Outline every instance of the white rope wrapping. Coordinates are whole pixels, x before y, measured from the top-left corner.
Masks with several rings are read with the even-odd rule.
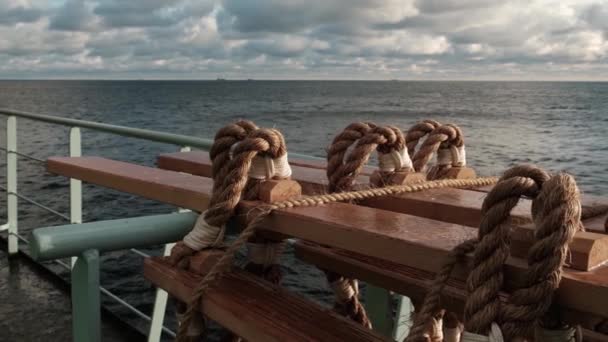
[[[468,332],[463,332],[461,342],[505,342],[501,331],[499,327],[496,323],[492,323],[490,332],[489,336],[481,335]]]
[[[441,318],[438,319],[433,317],[431,323],[431,331],[427,333],[424,334],[429,340],[434,342],[437,341],[444,341],[444,336],[442,328],[443,324],[443,319]]]
[[[285,247],[285,243],[253,243],[249,242],[247,245],[247,256],[248,260],[255,264],[263,265],[265,267],[278,263],[279,256],[281,255]]]
[[[341,276],[339,279],[334,281],[330,283],[330,287],[331,287],[338,301],[342,303],[349,301],[350,299],[358,293],[358,284],[357,280],[350,280]]]
[[[218,227],[208,224],[205,219],[206,210],[199,215],[193,229],[182,239],[185,245],[194,250],[200,250],[220,244],[223,240],[225,231],[224,227]]]
[[[402,148],[404,149],[398,150],[393,149],[390,153],[384,153],[378,152],[379,170],[385,172],[392,172],[397,171],[404,168],[412,168],[412,162],[410,157],[406,148]]]
[[[249,178],[263,180],[268,180],[276,177],[283,178],[287,178],[291,176],[292,172],[291,168],[288,162],[288,157],[286,152],[283,156],[274,159],[269,157],[255,156],[252,161],[251,167],[248,174]]]
[[[463,325],[459,323],[457,327],[453,328],[444,328],[443,331],[444,338],[444,342],[460,342],[463,329]]]
[[[451,146],[447,148],[439,148],[437,152],[437,165],[446,166],[450,165],[456,167],[461,167],[466,166],[466,155],[465,144],[459,147],[455,146]]]
[[[535,332],[535,341],[552,342],[578,342],[580,337],[579,334],[580,333],[578,329],[574,327],[570,327],[565,329],[553,330],[545,329],[536,325]]]
[[[191,321],[188,327],[186,335],[190,337],[197,337],[201,336],[204,332],[204,319],[200,312],[195,312]],[[179,325],[181,325],[185,316],[185,312],[181,313],[177,312],[176,315]]]

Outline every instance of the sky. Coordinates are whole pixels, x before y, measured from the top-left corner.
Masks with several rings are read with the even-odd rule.
[[[608,0],[333,0],[0,0],[0,78],[13,79],[241,79],[475,80],[608,80]]]

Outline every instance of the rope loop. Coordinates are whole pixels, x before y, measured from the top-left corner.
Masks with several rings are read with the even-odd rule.
[[[257,156],[271,159],[272,170],[262,169],[265,177],[270,173],[273,178],[278,168],[284,174],[291,173],[286,158],[287,152],[284,139],[281,133],[274,129],[261,129],[249,122],[241,122],[226,127],[218,132],[213,146],[212,169],[216,171],[214,175],[214,185],[208,209],[200,215],[194,228],[174,250],[168,259],[171,264],[187,266],[183,259],[188,259],[195,251],[218,245],[223,239],[226,224],[232,216],[249,182],[249,175],[253,161]],[[188,306],[178,330],[178,340],[183,341],[193,323],[193,319],[201,298],[207,287],[205,284],[194,295]],[[218,277],[221,273],[214,267],[204,279]],[[243,243],[253,236],[253,229],[250,234],[240,236],[247,239]],[[225,268],[231,262],[230,258],[223,261]]]
[[[417,316],[407,341],[422,341],[425,323],[430,321],[431,314],[437,311],[441,292],[457,260],[456,255],[462,257],[472,250],[473,265],[466,282],[468,294],[464,312],[466,332],[462,336],[462,341],[499,341],[497,332],[501,333],[505,341],[532,338],[534,333],[547,337],[552,336],[563,341],[578,340],[573,337],[578,330],[558,321],[551,330],[542,327],[543,322],[552,320],[545,319],[552,309],[554,292],[559,286],[563,268],[568,256],[568,246],[577,231],[582,230],[580,195],[573,177],[566,174],[550,175],[541,169],[530,166],[516,166],[506,171],[484,201],[482,208],[482,216],[477,240],[471,240],[456,247],[438,274]],[[514,291],[505,303],[498,298],[504,282],[503,266],[509,255],[509,218],[511,209],[516,205],[521,197],[532,198],[532,216],[536,227],[535,241],[528,253],[528,267],[524,274],[523,286]]]
[[[328,151],[328,163],[327,172],[330,192],[338,192],[348,190],[354,186],[356,178],[369,159],[373,151],[377,150],[379,155],[380,171],[390,172],[411,170],[411,162],[405,146],[405,139],[400,129],[394,126],[378,126],[368,123],[353,123],[335,138]],[[350,153],[346,151],[351,147]]]
[[[428,119],[417,123],[408,130],[406,134],[406,143],[409,155],[414,156],[416,148],[421,140],[435,129],[441,125],[438,121]]]
[[[460,128],[452,123],[435,127],[428,135],[418,150],[413,156],[413,163],[414,169],[418,172],[424,172],[428,163],[435,153],[437,153],[437,165],[441,167],[454,167],[466,165],[466,158],[463,134]]]

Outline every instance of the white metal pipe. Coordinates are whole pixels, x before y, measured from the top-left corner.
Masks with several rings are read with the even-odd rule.
[[[73,224],[78,224],[82,223],[82,184],[81,180],[70,178],[70,222]],[[81,157],[81,133],[79,127],[71,127],[69,138],[69,153],[70,157]],[[77,257],[71,257],[71,266],[73,267],[76,261]]]
[[[6,172],[7,182],[7,210],[8,240],[8,251],[9,255],[15,255],[18,251],[18,240],[17,236],[18,232],[18,199],[16,195],[17,191],[17,155],[10,152],[17,152],[17,119],[14,115],[7,118],[6,133],[6,145],[7,151],[6,158],[7,174]]]
[[[148,342],[160,342],[161,338],[161,334],[166,311],[166,307],[168,298],[168,293],[161,288],[157,288],[155,298],[150,329],[148,336]],[[164,246],[163,255],[166,256],[170,255],[171,250],[175,244],[171,243]],[[188,152],[192,149],[188,146],[184,146],[180,148],[180,152]],[[178,211],[181,212],[186,212],[190,210],[180,208]]]

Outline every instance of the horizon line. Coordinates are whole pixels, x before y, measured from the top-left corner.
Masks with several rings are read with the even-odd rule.
[[[193,82],[202,81],[225,82],[244,82],[267,81],[285,82],[302,81],[349,82],[532,82],[592,82],[601,83],[608,82],[608,79],[595,80],[591,79],[538,79],[534,80],[524,79],[434,79],[276,79],[254,78],[236,78],[232,79],[222,78],[210,79],[212,78],[190,79],[166,78],[101,78],[97,79],[93,78],[4,78],[0,77],[0,81],[178,81]]]

